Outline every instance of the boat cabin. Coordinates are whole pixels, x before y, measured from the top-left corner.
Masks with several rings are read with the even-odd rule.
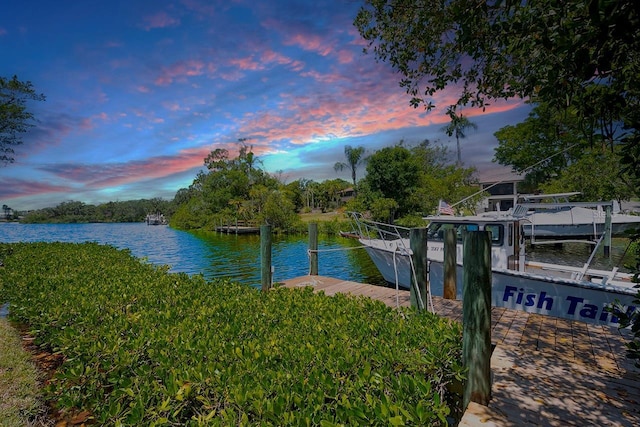
[[[457,240],[457,257],[458,263],[462,263],[463,253],[463,242],[465,231],[489,231],[491,236],[492,267],[500,269],[524,270],[524,246],[522,230],[518,219],[502,217],[476,216],[457,217],[451,216],[435,216],[424,218],[429,221],[427,234],[428,256],[430,260],[444,262],[444,244],[445,230],[453,228],[456,232]]]

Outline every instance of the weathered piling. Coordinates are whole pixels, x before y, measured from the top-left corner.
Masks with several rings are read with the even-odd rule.
[[[308,223],[309,245],[309,260],[310,264],[309,269],[309,275],[318,275],[318,224],[314,222]]]
[[[410,230],[410,247],[413,254],[412,260],[415,271],[415,278],[412,274],[411,280],[410,297],[412,307],[418,307],[419,310],[426,309],[427,305],[427,228],[415,228]]]
[[[607,205],[605,209],[605,222],[604,231],[605,235],[604,250],[604,256],[611,258],[611,254],[612,224],[611,226],[612,218],[612,206]]]
[[[453,227],[444,231],[444,272],[443,295],[444,299],[457,299],[457,239],[456,231]]]
[[[491,373],[490,369],[491,347],[491,261],[490,231],[471,231],[466,233],[464,237],[463,258],[464,269],[463,282],[463,362],[468,369],[468,376],[463,399],[464,409],[471,401],[487,406],[491,396]]]
[[[272,274],[271,249],[272,245],[271,232],[271,225],[260,225],[260,242],[261,264],[261,287],[262,291],[266,291],[271,288],[272,280]]]

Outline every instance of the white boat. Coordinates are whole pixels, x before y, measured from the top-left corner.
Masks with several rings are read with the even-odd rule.
[[[628,309],[635,309],[633,301],[638,291],[634,286],[631,274],[619,272],[617,268],[610,271],[594,269],[589,266],[597,248],[582,268],[527,260],[520,219],[502,214],[493,216],[486,215],[460,217],[448,216],[426,217],[429,221],[427,236],[427,253],[430,288],[443,289],[444,231],[447,227],[455,227],[458,236],[457,253],[457,283],[458,299],[462,296],[463,259],[462,236],[465,230],[491,230],[492,288],[492,305],[557,317],[597,324],[617,325],[619,320],[605,309],[617,300]],[[359,227],[360,241],[386,281],[399,287],[410,288],[413,270],[410,244],[408,236],[409,229],[369,221],[356,214],[353,218]]]
[[[569,198],[581,193],[574,192],[570,193],[564,193],[533,195],[520,195],[518,204],[511,210],[503,213],[527,220],[522,222],[525,237],[536,243],[536,239],[549,240],[586,239],[595,240],[604,233],[607,215],[606,210],[610,209],[611,233],[613,237],[624,237],[629,230],[640,227],[640,216],[622,213],[619,205],[616,201],[602,202],[570,202]],[[495,215],[497,212],[489,212],[488,215]]]
[[[148,225],[167,225],[167,221],[163,214],[157,213],[155,214],[147,214],[145,221]]]

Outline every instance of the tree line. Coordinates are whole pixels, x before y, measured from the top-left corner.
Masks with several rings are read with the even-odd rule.
[[[173,211],[173,202],[159,198],[125,201],[111,201],[106,203],[95,205],[73,200],[60,203],[56,206],[20,213],[19,218],[21,223],[107,223],[130,222],[143,222],[148,214],[161,213],[169,216]]]
[[[364,210],[371,212],[374,218],[382,220],[410,219],[433,212],[440,198],[458,199],[468,196],[477,190],[472,168],[463,168],[450,163],[446,148],[433,146],[428,140],[413,146],[402,141],[393,146],[384,148],[366,156],[364,147],[345,147],[346,163],[336,163],[335,170],[351,168],[352,184],[340,178],[321,182],[300,178],[288,184],[262,169],[250,146],[241,143],[237,157],[232,157],[227,149],[215,149],[203,160],[207,170],[199,173],[189,187],[179,190],[174,199],[175,211],[169,223],[176,228],[213,230],[217,226],[237,223],[270,224],[277,230],[288,231],[301,229],[300,212],[316,210],[326,211],[335,209]],[[356,175],[358,166],[366,163],[366,176],[358,181]],[[349,189],[355,196],[346,201],[345,195]],[[468,207],[475,201],[470,199]]]

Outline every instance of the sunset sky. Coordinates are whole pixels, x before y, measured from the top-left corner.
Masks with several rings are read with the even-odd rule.
[[[412,144],[427,139],[449,146],[454,159],[456,142],[441,130],[448,122],[443,110],[455,99],[445,92],[435,97],[436,110],[429,112],[409,106],[409,97],[398,84],[399,78],[386,63],[378,63],[372,54],[363,54],[364,44],[352,22],[362,2],[349,0],[84,0],[33,0],[26,2],[4,1],[0,18],[0,76],[31,81],[47,101],[29,104],[39,123],[23,138],[24,144],[16,148],[15,163],[0,167],[0,202],[16,210],[36,209],[74,200],[92,204],[155,197],[172,199],[178,189],[189,186],[202,166],[204,157],[215,148],[227,148],[233,156],[238,150],[238,140],[245,137],[268,172],[278,173],[283,180],[351,178],[348,171],[336,173],[332,165],[344,159],[344,145],[364,146],[369,153],[402,140]],[[497,142],[492,133],[504,126],[521,122],[530,110],[520,102],[496,104],[484,111],[467,109],[462,112],[479,127],[462,140],[462,158],[466,166],[476,166],[485,177],[500,177],[491,161]]]

